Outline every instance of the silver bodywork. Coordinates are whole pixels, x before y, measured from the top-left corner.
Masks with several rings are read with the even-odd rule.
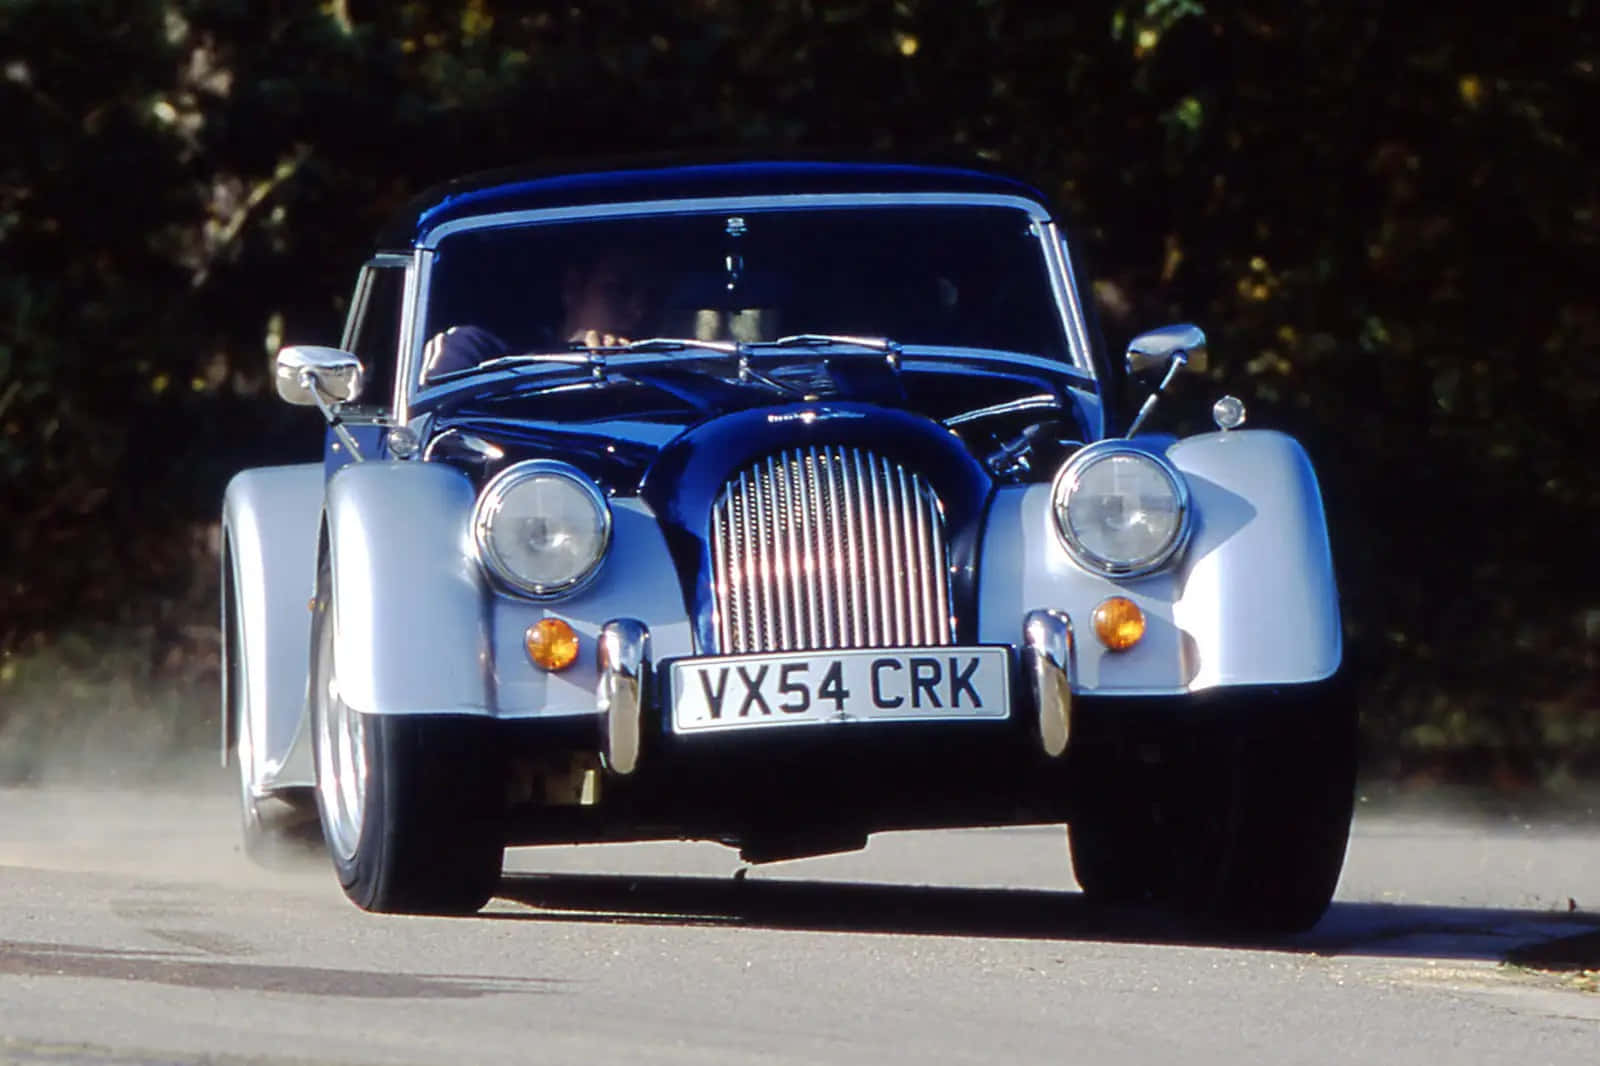
[[[356,712],[393,715],[445,713],[521,719],[613,716],[612,730],[633,725],[612,759],[636,757],[640,674],[651,662],[694,655],[693,629],[671,555],[655,516],[640,498],[613,498],[612,551],[593,582],[568,598],[542,603],[501,594],[488,583],[474,553],[471,520],[476,494],[467,476],[445,463],[385,461],[348,465],[327,479],[320,464],[244,471],[229,484],[224,510],[227,569],[244,667],[242,691],[225,694],[224,747],[245,717],[254,740],[248,776],[256,795],[314,783],[306,711],[310,610],[321,544],[326,544],[339,610],[334,638],[341,699]],[[1073,695],[1176,695],[1212,688],[1316,681],[1334,674],[1342,658],[1337,597],[1320,498],[1309,461],[1293,439],[1265,430],[1190,437],[1171,446],[1166,455],[1187,481],[1196,522],[1186,550],[1172,568],[1121,581],[1088,571],[1070,559],[1052,525],[1050,484],[1000,486],[993,496],[978,562],[978,639],[1023,648],[1031,655],[1043,744],[1056,755],[1066,746]],[[383,265],[410,271],[399,338],[404,353],[393,402],[396,417],[427,439],[427,419],[409,414],[422,356],[419,309],[426,303],[432,252],[425,243],[412,258],[383,257]],[[1055,226],[1035,203],[993,198],[1029,211],[1039,230],[1075,364],[1094,374],[1078,289]],[[1149,619],[1146,636],[1131,652],[1108,653],[1083,627],[1097,604],[1115,594],[1135,600]],[[581,639],[579,662],[558,674],[536,669],[523,649],[526,629],[544,617],[567,621]],[[628,204],[473,220],[475,225],[709,208],[733,212],[780,202],[749,197],[701,202]],[[781,204],[871,202],[871,197],[788,197]]]
[[[311,785],[314,780],[305,712],[310,626],[309,599],[313,593],[317,561],[317,532],[322,510],[324,473],[321,463],[247,470],[234,477],[226,490],[223,517],[225,544],[222,580],[232,593],[225,598],[223,631],[237,633],[238,647],[229,649],[243,673],[237,691],[225,683],[222,746],[226,762],[243,720],[251,738],[249,778],[260,796],[280,788]]]
[[[1120,581],[1084,570],[1071,559],[1053,531],[1049,485],[1003,487],[997,491],[987,524],[979,588],[979,636],[983,642],[1014,642],[1016,621],[1035,608],[1054,608],[1083,621],[1107,596],[1127,596],[1144,610],[1149,629],[1132,650],[1113,653],[1091,638],[1077,640],[1076,689],[1084,694],[1175,695],[1226,685],[1267,685],[1323,680],[1338,670],[1342,652],[1338,602],[1320,498],[1311,466],[1297,442],[1272,431],[1241,431],[1192,437],[1174,444],[1167,455],[1188,480],[1197,523],[1186,551],[1175,567],[1148,576]]]
[[[594,656],[602,625],[622,616],[646,625],[657,660],[692,654],[691,627],[668,551],[649,507],[637,499],[614,499],[614,552],[591,587],[561,603],[538,604],[491,593],[470,549],[471,488],[463,474],[440,464],[371,463],[344,468],[327,485],[327,527],[341,618],[336,640],[343,699],[366,713],[455,713],[521,718],[597,715]],[[1124,595],[1144,608],[1150,629],[1136,649],[1112,654],[1092,639],[1075,641],[1075,690],[1086,695],[1173,695],[1224,686],[1313,682],[1334,674],[1342,658],[1338,604],[1320,499],[1308,460],[1293,439],[1267,430],[1191,437],[1174,445],[1168,455],[1188,480],[1199,521],[1180,566],[1152,576],[1119,581],[1086,571],[1073,562],[1052,531],[1048,484],[1000,488],[991,509],[980,568],[979,640],[1016,644],[1021,618],[1045,607],[1082,620],[1107,596]],[[251,718],[261,790],[311,783],[304,714],[309,617],[322,498],[322,471],[314,466],[248,471],[229,486],[227,520],[246,638],[246,688],[238,704]],[[521,648],[526,627],[547,616],[569,622],[582,638],[580,662],[559,674],[535,669]]]

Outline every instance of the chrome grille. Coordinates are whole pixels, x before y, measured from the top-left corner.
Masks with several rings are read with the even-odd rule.
[[[769,456],[733,476],[717,499],[712,518],[713,575],[717,632],[721,653],[952,644],[952,623],[949,599],[949,569],[941,507],[937,496],[921,476],[870,452],[853,447],[825,446],[789,450]]]

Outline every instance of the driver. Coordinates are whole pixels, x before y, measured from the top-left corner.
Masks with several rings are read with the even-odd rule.
[[[643,255],[627,249],[612,249],[577,257],[563,270],[561,282],[562,321],[546,342],[553,348],[563,342],[592,348],[622,346],[644,335],[659,303],[655,273]],[[424,383],[442,374],[471,367],[484,361],[511,353],[508,345],[492,332],[479,326],[465,325],[448,328],[428,340],[424,354]]]
[[[641,254],[623,251],[612,251],[569,265],[563,275],[562,292],[564,315],[562,331],[568,342],[593,347],[605,347],[625,345],[645,334],[647,324],[653,319],[658,301],[651,271]]]

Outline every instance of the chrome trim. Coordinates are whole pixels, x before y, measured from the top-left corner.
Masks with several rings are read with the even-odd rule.
[[[417,378],[423,368],[419,358],[425,338],[418,336],[419,309],[424,306],[421,284],[425,256],[419,251],[413,251],[410,256],[412,263],[407,272],[407,279],[403,292],[395,380],[395,403],[396,421],[401,424],[409,422],[411,401]]]
[[[1045,393],[978,408],[944,419],[943,424],[947,426],[955,426],[993,416],[1046,408],[1062,410],[1063,406],[1059,398],[1053,394]]]
[[[324,346],[304,345],[289,345],[279,350],[274,361],[275,388],[281,400],[294,405],[317,405],[327,413],[326,402],[338,404],[350,401],[359,394],[364,376],[361,364],[354,355],[344,350]]]
[[[354,352],[357,334],[364,322],[376,273],[383,270],[408,269],[414,261],[414,254],[379,253],[368,259],[363,265],[358,276],[357,287],[349,308],[341,335],[339,347],[344,350]],[[407,351],[403,336],[405,325],[403,296],[401,312],[401,334],[396,354]],[[406,285],[403,292],[411,286]]]
[[[415,247],[432,251],[445,237],[470,229],[503,227],[530,223],[687,213],[714,213],[726,210],[765,210],[787,208],[824,208],[831,207],[916,205],[1009,207],[1024,211],[1031,220],[1043,226],[1051,225],[1050,215],[1041,203],[1026,197],[986,193],[839,193],[693,198],[673,200],[635,201],[513,211],[455,219],[428,230],[423,241]]]
[[[712,508],[711,549],[714,622],[720,654],[953,644],[954,627],[950,609],[949,566],[940,501],[923,477],[855,446],[805,446],[774,453],[732,475]]]
[[[355,339],[366,310],[366,305],[371,291],[373,278],[377,265],[373,260],[368,260],[359,271],[355,292],[347,312],[338,347],[347,351],[353,351]]]
[[[1045,222],[1045,228],[1054,240],[1046,240],[1046,257],[1054,252],[1054,265],[1061,278],[1062,290],[1056,296],[1067,319],[1067,343],[1080,370],[1084,370],[1098,383],[1099,379],[1094,372],[1093,347],[1090,343],[1090,329],[1083,311],[1082,291],[1078,286],[1077,272],[1072,269],[1072,257],[1067,252],[1067,238],[1056,222]]]
[[[1076,680],[1075,644],[1071,619],[1065,612],[1054,609],[1033,609],[1025,615],[1023,627],[1023,661],[1033,686],[1041,744],[1046,754],[1058,758],[1065,752],[1071,735],[1074,685]]]
[[[641,716],[644,694],[649,691],[648,676],[651,669],[650,634],[645,623],[632,619],[612,619],[602,626],[597,639],[597,658],[599,677],[596,693],[596,705],[604,724],[604,758],[606,767],[616,774],[630,774],[637,768],[641,739]]]
[[[1208,360],[1205,333],[1193,324],[1176,324],[1143,333],[1130,342],[1126,354],[1126,367],[1130,376],[1165,366],[1166,372],[1153,392],[1146,398],[1124,436],[1129,439],[1133,438],[1153,411],[1160,398],[1180,371],[1204,372]]]
[[[434,461],[434,452],[442,443],[448,441],[456,443],[486,462],[492,462],[504,458],[505,453],[500,447],[474,434],[467,433],[456,427],[450,427],[433,437],[428,443],[422,454],[423,461]]]
[[[1060,541],[1073,560],[1090,572],[1117,578],[1133,578],[1147,575],[1163,568],[1186,546],[1192,532],[1193,518],[1191,497],[1185,479],[1167,459],[1121,440],[1104,440],[1082,447],[1064,463],[1052,483],[1050,501],[1051,516]],[[1177,527],[1170,541],[1155,555],[1132,564],[1125,564],[1102,558],[1079,543],[1068,525],[1062,521],[1062,510],[1070,504],[1067,486],[1081,470],[1105,457],[1116,454],[1130,454],[1149,462],[1163,474],[1173,489],[1178,515]]]
[[[299,384],[310,395],[329,426],[345,448],[353,461],[362,462],[366,461],[359,444],[346,426],[337,406],[326,398],[321,380],[315,370],[305,369],[300,371]],[[337,451],[338,445],[333,446]]]
[[[359,395],[363,379],[363,367],[354,355],[340,349],[318,346],[289,346],[280,350],[275,361],[275,381],[278,394],[286,402],[298,405],[315,405],[354,461],[359,462],[366,460],[356,440],[346,427],[340,412],[343,404],[354,401]]]
[[[1168,370],[1168,381],[1172,374],[1169,364],[1180,357],[1190,372],[1199,373],[1205,371],[1208,362],[1207,339],[1203,330],[1191,323],[1179,323],[1152,329],[1138,335],[1129,342],[1125,354],[1126,368],[1131,375],[1162,369]]]
[[[590,582],[599,571],[609,551],[613,522],[609,504],[600,488],[580,470],[559,460],[535,459],[515,464],[503,470],[488,482],[479,496],[471,517],[471,526],[477,557],[484,569],[504,587],[527,598],[539,601],[558,599],[578,591]],[[494,552],[488,535],[492,527],[494,514],[508,492],[523,480],[542,475],[563,477],[575,483],[588,497],[602,519],[601,545],[594,562],[587,570],[564,582],[550,585],[541,585],[527,581],[513,570]]]
[[[509,380],[515,376],[528,381],[527,370],[547,364],[553,369],[544,372],[588,370],[586,380],[543,387],[543,394],[607,386],[614,380],[607,375],[614,371],[625,373],[630,367],[660,365],[664,362],[660,352],[635,352],[553,353],[514,358],[499,367],[482,366],[479,374],[430,382],[416,399],[432,400],[461,388],[482,389],[486,382]],[[1068,362],[1013,350],[943,346],[905,346],[897,357],[899,370],[948,369],[951,363],[989,365],[1007,369],[1027,367],[1076,378],[1075,384],[1086,386],[1095,384],[1092,376]],[[754,366],[754,361],[795,362],[795,349],[765,349],[760,341],[752,345],[742,345],[737,356]],[[792,394],[794,389],[780,385],[781,391]]]
[[[412,357],[416,310],[419,305],[417,292],[420,274],[421,256],[415,251],[404,254],[384,253],[372,257],[367,264],[368,269],[405,267],[406,277],[403,287],[393,386],[392,407],[395,413],[394,421],[399,425],[410,422],[410,399],[412,392],[414,374],[420,373],[420,367],[416,366]]]
[[[1219,430],[1226,433],[1237,429],[1247,421],[1247,411],[1242,401],[1231,395],[1225,395],[1213,403],[1212,417]]]

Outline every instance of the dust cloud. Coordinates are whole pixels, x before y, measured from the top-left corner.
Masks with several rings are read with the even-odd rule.
[[[260,870],[243,852],[235,768],[221,766],[216,711],[204,705],[214,698],[214,690],[185,697],[181,692],[140,706],[111,697],[97,709],[69,696],[61,705],[36,700],[0,707],[0,866],[138,874],[161,878],[255,882],[297,871],[328,877],[326,857],[310,846],[275,858],[273,871]]]

